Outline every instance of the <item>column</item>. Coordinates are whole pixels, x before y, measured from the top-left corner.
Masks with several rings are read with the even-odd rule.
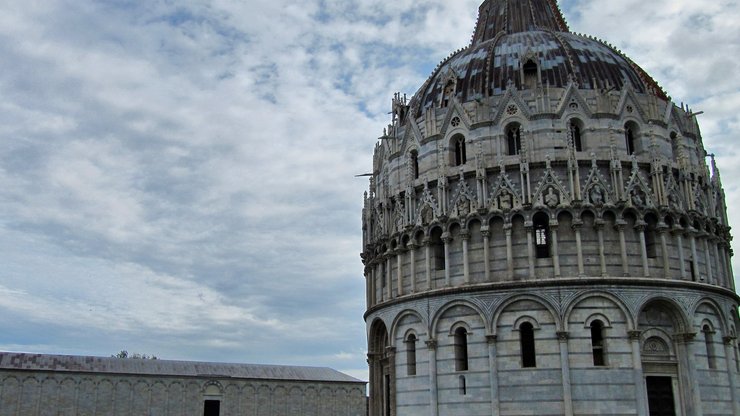
[[[687,276],[686,272],[684,251],[683,244],[683,239],[682,235],[683,229],[679,226],[675,226],[673,232],[676,237],[678,246],[681,280],[685,280]]]
[[[411,241],[408,246],[410,251],[410,289],[411,293],[416,293],[416,257],[415,253],[418,246],[415,242]]]
[[[715,284],[713,272],[711,264],[712,264],[709,248],[708,240],[709,238],[707,234],[703,240],[705,259],[705,263],[707,274],[707,283],[711,284]]]
[[[576,243],[577,257],[579,278],[585,276],[585,275],[582,246],[581,235],[580,230],[583,225],[581,221],[574,221],[572,227],[575,233]]]
[[[667,226],[663,223],[659,223],[656,232],[660,235],[663,264],[663,272],[666,279],[670,278],[670,269],[669,254],[667,244],[667,240],[666,236]]]
[[[714,260],[713,263],[715,267],[716,279],[716,284],[723,287],[728,287],[725,283],[725,279],[726,273],[724,272],[720,258],[717,237],[713,238],[711,243],[711,247]]]
[[[735,357],[734,350],[735,337],[724,337],[723,339],[725,347],[725,354],[727,366],[727,371],[730,384],[731,398],[733,405],[734,415],[740,415],[740,397],[738,397],[737,388],[737,379],[738,375],[735,371],[737,367],[732,365],[733,357]]]
[[[371,296],[371,281],[372,277],[371,273],[367,268],[365,272],[366,286],[366,309],[370,309],[372,305]]]
[[[623,272],[624,276],[629,276],[629,267],[624,230],[625,225],[626,227],[626,222],[622,220],[617,220],[615,227],[618,230],[620,242],[620,247],[622,263]]]
[[[646,387],[642,368],[640,347],[641,331],[628,331],[628,335],[631,343],[633,366],[633,374],[635,386],[637,411],[638,416],[647,416],[649,412]]]
[[[505,224],[504,228],[506,239],[507,266],[507,280],[513,280],[514,274],[512,246],[512,224]]]
[[[369,416],[380,416],[382,411],[382,371],[380,371],[379,354],[375,353],[368,353],[367,356],[368,357],[367,361],[369,365],[369,395],[370,399],[369,404]]]
[[[396,275],[397,279],[397,296],[399,297],[403,295],[403,287],[402,264],[402,260],[403,262],[402,255],[403,251],[399,248],[396,252],[397,271]]]
[[[556,220],[550,222],[550,228],[552,243],[552,250],[553,266],[555,277],[560,277],[561,275],[558,250],[558,228],[559,224]]]
[[[429,354],[429,376],[430,384],[429,382],[430,400],[430,416],[438,416],[438,398],[437,375],[437,363],[436,350],[437,344],[436,340],[430,340],[426,342]]]
[[[386,264],[384,276],[386,284],[386,299],[390,301],[393,297],[392,284],[393,281],[391,265],[391,254],[387,253],[385,256],[385,264]]]
[[[527,236],[527,248],[529,271],[529,278],[533,280],[535,279],[535,261],[533,235],[533,225],[530,221],[525,224],[525,232]]]
[[[396,416],[396,361],[395,357],[396,353],[396,347],[386,347],[386,356],[389,380],[390,385],[388,390],[389,392],[389,397],[386,398],[389,401],[390,413],[388,416]]]
[[[647,253],[645,235],[646,224],[642,221],[638,221],[634,228],[638,235],[639,236],[641,252],[643,269],[643,277],[650,277]]]
[[[605,224],[603,219],[597,219],[594,224],[597,232],[599,249],[600,267],[602,277],[607,277],[608,275],[606,267],[605,252],[603,230],[604,224]]]
[[[489,377],[491,400],[491,416],[498,416],[500,412],[499,406],[499,390],[498,385],[497,362],[497,335],[487,335],[486,338],[488,346],[489,368]]]
[[[490,231],[487,229],[482,229],[481,233],[483,237],[484,253],[484,278],[486,282],[491,282],[490,258],[490,249],[489,245],[490,241]]]
[[[692,253],[692,261],[694,273],[692,277],[692,281],[699,281],[699,268],[697,252],[696,245],[696,230],[691,227],[689,229],[690,245]]]
[[[562,331],[558,331],[557,334],[559,343],[562,379],[564,409],[566,416],[573,416],[572,389],[570,375],[569,353],[568,344],[568,332]]]
[[[687,414],[694,416],[702,416],[700,393],[697,380],[697,373],[695,363],[696,352],[694,349],[694,344],[695,333],[675,334],[679,364],[679,371],[680,383],[684,391],[684,399],[686,403]]]
[[[423,242],[425,249],[425,274],[427,286],[427,289],[430,290],[432,289],[431,268],[430,246],[430,242],[427,237]]]
[[[466,230],[461,232],[460,236],[462,240],[463,258],[463,271],[465,285],[471,283],[470,278],[469,264],[468,247],[470,236],[469,232]]]
[[[450,265],[449,250],[452,239],[448,232],[442,235],[442,240],[444,244],[444,263],[445,267],[444,271],[445,287],[449,287],[451,285],[450,270],[451,269]]]

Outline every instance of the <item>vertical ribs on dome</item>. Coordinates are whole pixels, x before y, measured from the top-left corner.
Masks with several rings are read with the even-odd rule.
[[[559,32],[569,32],[568,26],[555,0],[487,0],[480,5],[477,26],[475,30],[472,44],[474,45],[494,39],[499,32],[514,33],[543,29]]]

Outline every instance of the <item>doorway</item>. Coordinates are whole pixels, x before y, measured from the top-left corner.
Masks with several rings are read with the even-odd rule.
[[[646,381],[649,409],[650,416],[675,416],[674,397],[671,377],[647,376]]]
[[[220,414],[220,401],[218,400],[205,400],[204,405],[204,411],[203,415],[206,416],[219,416]]]

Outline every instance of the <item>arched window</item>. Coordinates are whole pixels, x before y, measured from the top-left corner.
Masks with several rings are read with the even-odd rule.
[[[465,138],[460,135],[453,137],[452,143],[454,155],[453,153],[453,160],[454,166],[459,166],[464,164],[467,162],[466,151],[466,147]]]
[[[439,228],[435,228],[431,234],[429,243],[431,247],[432,255],[432,264],[435,270],[444,270],[446,266],[445,261],[444,244],[441,237],[442,235],[442,230]]]
[[[630,124],[626,124],[625,127],[625,137],[627,153],[630,155],[634,154],[636,151],[636,145],[635,140],[636,128]]]
[[[580,152],[583,151],[581,135],[581,129],[578,122],[575,120],[571,120],[569,124],[569,130],[573,141],[573,145],[576,151]]]
[[[508,155],[516,155],[520,154],[521,150],[521,127],[517,124],[515,124],[509,127],[508,127],[506,131],[508,144]]]
[[[716,357],[714,351],[713,332],[712,328],[708,325],[703,325],[702,331],[704,335],[706,348],[706,352],[708,364],[708,369],[716,369]]]
[[[418,152],[414,150],[410,152],[410,163],[411,175],[414,179],[418,179],[419,177],[419,173]]]
[[[530,59],[522,66],[524,79],[523,82],[524,87],[528,89],[533,89],[537,87],[538,83],[538,69],[537,65],[534,61]]]
[[[536,368],[536,354],[534,334],[534,328],[532,324],[528,322],[524,322],[519,326],[520,334],[520,342],[522,366],[524,368]]]
[[[451,81],[446,84],[446,85],[443,91],[443,97],[441,105],[441,107],[445,108],[449,106],[449,103],[451,98],[454,94],[455,90],[455,84]]]
[[[416,376],[416,343],[417,339],[414,334],[409,334],[405,342],[406,346],[407,370],[407,375],[412,376]]]
[[[454,335],[454,345],[455,367],[455,371],[468,371],[468,342],[467,338],[468,334],[465,328],[460,327],[455,330]]]
[[[678,160],[679,153],[678,148],[679,150],[679,145],[678,136],[676,132],[672,132],[671,131],[670,136],[672,151],[673,160]]]
[[[599,320],[594,320],[590,326],[591,334],[592,350],[593,362],[594,366],[602,366],[606,365],[605,354],[604,324]]]
[[[652,215],[648,215],[645,219],[646,222],[644,234],[645,234],[645,246],[648,259],[649,258],[657,258],[657,248],[656,235],[657,221]]]
[[[549,219],[547,215],[543,213],[538,213],[533,220],[533,228],[536,256],[538,258],[546,258],[550,257],[550,240]]]

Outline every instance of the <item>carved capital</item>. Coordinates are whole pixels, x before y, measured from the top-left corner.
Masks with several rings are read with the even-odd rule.
[[[486,340],[488,344],[495,344],[497,341],[497,335],[486,335]]]
[[[564,342],[568,340],[569,338],[569,333],[566,331],[558,331],[556,334],[560,342]]]
[[[389,346],[385,348],[386,353],[388,356],[392,356],[395,355],[396,351],[396,348],[394,347]]]
[[[647,225],[648,224],[643,221],[637,221],[634,227],[635,230],[639,232],[643,232],[646,229]]]
[[[734,341],[737,340],[737,337],[731,336],[725,336],[727,337],[723,337],[723,342],[727,345],[734,345]]]
[[[470,232],[467,230],[463,230],[462,232],[461,230],[460,237],[464,240],[469,240],[470,238]]]
[[[490,230],[486,230],[488,229],[480,231],[483,238],[489,238],[491,234]]]
[[[643,331],[635,330],[630,330],[632,331],[628,331],[628,335],[629,339],[634,341],[636,340],[640,340],[642,332]]]
[[[427,346],[429,350],[436,350],[437,346],[437,341],[432,339],[433,340],[429,340],[425,341],[425,343]]]

